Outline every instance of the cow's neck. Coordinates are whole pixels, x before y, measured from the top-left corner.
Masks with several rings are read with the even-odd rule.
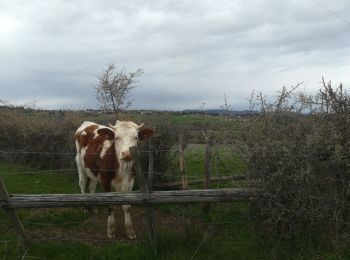
[[[131,174],[131,171],[133,162],[131,161],[125,162],[127,161],[119,160],[119,172],[121,176],[126,176]]]

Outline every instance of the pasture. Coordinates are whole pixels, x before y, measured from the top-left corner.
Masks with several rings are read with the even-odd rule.
[[[115,240],[106,240],[106,218],[109,212],[104,208],[99,208],[99,213],[84,213],[81,208],[47,209],[23,209],[18,211],[25,230],[33,243],[27,252],[22,247],[2,211],[0,211],[0,256],[4,259],[166,259],[211,259],[215,258],[228,259],[345,259],[350,257],[350,251],[346,248],[337,252],[324,245],[301,237],[288,242],[272,238],[267,240],[255,220],[251,218],[248,203],[212,203],[209,213],[203,213],[202,204],[180,205],[162,205],[154,207],[157,235],[157,257],[148,242],[147,227],[145,221],[145,207],[133,206],[131,212],[137,235],[137,241],[127,240],[123,226],[123,214],[120,207],[117,223],[117,236]],[[28,163],[12,163],[4,159],[0,164],[0,176],[4,181],[9,193],[47,194],[52,193],[79,193],[78,177],[76,170],[60,171],[59,168],[50,168],[44,164],[34,165],[30,159]],[[136,121],[144,121],[151,125],[154,120],[159,120],[175,128],[180,126],[185,129],[239,130],[241,124],[239,120],[227,121],[219,117],[196,115],[136,115],[130,116]],[[211,175],[234,175],[246,171],[247,165],[230,145],[213,145]],[[204,170],[205,144],[193,145],[189,144],[185,150],[186,170],[189,179],[202,179]],[[169,156],[169,166],[163,175],[170,181],[178,181],[178,156]],[[238,187],[246,185],[245,180],[211,183],[209,188]],[[110,120],[109,116],[88,115],[88,119],[106,121]],[[193,188],[202,188],[202,184],[196,184]],[[73,160],[74,155],[67,156],[67,160]],[[172,144],[171,149],[177,150],[176,144]],[[40,117],[36,114],[26,117]],[[87,116],[73,115],[82,118]],[[46,171],[52,169],[58,171]]]

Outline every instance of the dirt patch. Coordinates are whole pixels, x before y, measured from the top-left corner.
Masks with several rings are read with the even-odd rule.
[[[43,223],[37,223],[33,225],[26,225],[24,221],[24,227],[27,234],[30,239],[40,241],[79,241],[87,244],[96,246],[108,243],[113,243],[117,241],[122,242],[128,242],[133,243],[135,240],[128,240],[126,236],[124,225],[124,214],[122,208],[118,207],[116,222],[116,237],[113,239],[107,239],[106,233],[108,212],[107,208],[99,208],[99,213],[86,213],[88,218],[80,222],[71,222],[59,224]],[[201,231],[213,234],[218,232],[207,224],[201,222],[197,219],[190,219],[163,212],[159,209],[155,209],[154,214],[156,230],[166,230],[170,232],[179,233],[185,232],[187,229],[195,227]],[[131,215],[137,236],[137,240],[147,237],[148,232],[148,228],[146,220],[146,212],[144,207],[137,206],[133,206],[131,210]],[[40,209],[42,210],[32,210],[31,215],[37,216],[49,211]],[[68,211],[71,209],[56,209],[60,212]]]

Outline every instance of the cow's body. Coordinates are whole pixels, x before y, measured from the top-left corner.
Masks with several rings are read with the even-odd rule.
[[[116,126],[107,127],[91,122],[84,122],[77,130],[75,134],[76,148],[77,152],[76,159],[77,166],[79,173],[79,184],[81,189],[81,193],[87,192],[91,193],[95,192],[97,182],[101,182],[104,192],[110,192],[113,187],[115,191],[120,191],[124,192],[131,191],[134,183],[134,176],[131,171],[132,163],[129,147],[137,145],[137,139],[144,140],[153,135],[153,130],[149,129],[144,129],[132,122],[123,122],[117,121]],[[128,238],[132,239],[136,238],[135,232],[133,226],[130,216],[130,205],[122,205],[125,216],[125,225]],[[115,235],[115,221],[113,212],[110,212],[107,224],[107,236],[112,239]]]

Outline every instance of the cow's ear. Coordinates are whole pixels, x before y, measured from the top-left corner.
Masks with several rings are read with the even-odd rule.
[[[99,135],[109,140],[114,140],[115,138],[114,130],[113,132],[111,129],[107,128],[100,128],[102,129],[98,129],[97,132]]]
[[[139,140],[143,140],[142,141],[149,139],[152,135],[153,137],[154,131],[155,130],[148,128],[144,128],[140,130],[139,129],[138,136]]]

